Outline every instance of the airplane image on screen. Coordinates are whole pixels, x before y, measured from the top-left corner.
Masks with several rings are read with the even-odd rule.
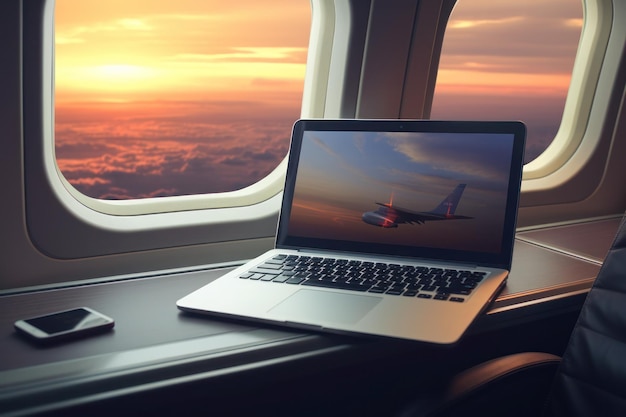
[[[418,212],[394,206],[392,202],[386,203],[375,202],[381,206],[375,211],[364,212],[361,219],[368,224],[385,228],[397,228],[399,224],[423,224],[427,221],[461,219],[471,219],[471,217],[454,214],[466,185],[467,184],[459,184],[456,188],[431,211]]]

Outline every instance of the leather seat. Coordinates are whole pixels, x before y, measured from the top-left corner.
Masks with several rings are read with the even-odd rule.
[[[517,354],[493,360],[470,369],[456,376],[445,391],[439,397],[419,400],[406,410],[403,416],[575,416],[626,416],[626,222],[625,217],[621,224],[616,237],[581,311],[562,359],[551,354],[535,352]]]

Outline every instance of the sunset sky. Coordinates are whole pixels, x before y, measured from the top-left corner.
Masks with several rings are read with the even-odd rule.
[[[236,1],[238,2],[185,0],[167,1],[141,0],[125,1],[57,0],[55,23],[56,61],[56,158],[66,178],[83,193],[98,198],[134,198],[227,191],[244,187],[266,175],[286,154],[292,123],[299,117],[311,13],[309,0]],[[522,6],[509,2],[498,2],[507,10],[499,10],[489,0],[471,0],[469,12],[460,6],[454,13],[446,38],[433,111],[433,118],[511,118],[525,120],[536,139],[530,146],[542,146],[556,131],[581,25],[581,12],[578,0],[527,1]],[[544,10],[529,14],[535,4],[543,4]],[[512,40],[502,43],[505,31]]]
[[[311,15],[309,1],[235,2],[186,0],[168,1],[139,0],[111,1],[58,0],[56,14],[56,146],[58,164],[66,178],[83,193],[98,198],[131,198],[229,191],[247,186],[268,174],[286,154],[293,122],[299,117]]]
[[[458,250],[493,252],[499,251],[505,208],[514,135],[497,134],[342,132],[305,132],[294,193],[294,201],[290,214],[290,233],[296,236],[418,246],[453,247]],[[386,229],[366,224],[361,218],[364,212],[378,210],[376,203],[393,201],[393,205],[417,212],[432,210],[460,183],[468,184],[455,213],[472,219],[427,222],[422,225],[401,224],[397,228]]]
[[[94,1],[58,0],[57,5],[56,33],[57,57],[57,100],[61,103],[77,100],[120,102],[151,99],[186,100],[224,99],[245,101],[249,94],[263,94],[265,99],[270,99],[275,86],[279,84],[290,93],[299,93],[304,73],[309,31],[310,7],[307,1],[240,2],[183,0],[169,1],[140,0],[124,1],[116,0],[104,2]]]
[[[528,130],[526,161],[532,160],[551,142],[558,130],[582,27],[582,4],[580,0],[531,0],[523,1],[459,0],[453,13],[445,36],[431,118],[462,119],[503,119],[522,120],[527,124]]]

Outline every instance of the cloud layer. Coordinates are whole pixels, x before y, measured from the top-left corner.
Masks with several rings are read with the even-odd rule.
[[[295,105],[290,108],[271,108],[266,104],[240,103],[247,111],[239,116],[222,116],[202,112],[202,104],[193,112],[193,103],[187,103],[185,116],[149,115],[130,115],[124,111],[101,110],[115,105],[94,105],[92,110],[82,108],[80,112],[62,108],[57,109],[56,138],[56,151],[59,167],[70,183],[83,193],[96,198],[113,199],[138,198],[232,191],[250,185],[268,174],[287,153],[292,123],[297,117]],[[180,107],[180,103],[170,103],[173,109]],[[160,103],[160,107],[167,109],[167,103]],[[228,107],[237,107],[236,103],[228,103]]]

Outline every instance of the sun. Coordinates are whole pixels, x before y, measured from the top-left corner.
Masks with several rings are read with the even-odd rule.
[[[125,82],[134,81],[150,76],[152,72],[150,68],[135,65],[117,64],[111,64],[109,65],[105,65],[94,67],[92,69],[94,77],[119,82]]]
[[[152,66],[147,66],[123,64],[105,64],[101,65],[93,65],[57,67],[56,76],[56,94],[62,97],[64,92],[80,92],[87,94],[96,95],[103,99],[112,94],[134,94],[158,89],[158,82],[160,78],[158,69]]]

